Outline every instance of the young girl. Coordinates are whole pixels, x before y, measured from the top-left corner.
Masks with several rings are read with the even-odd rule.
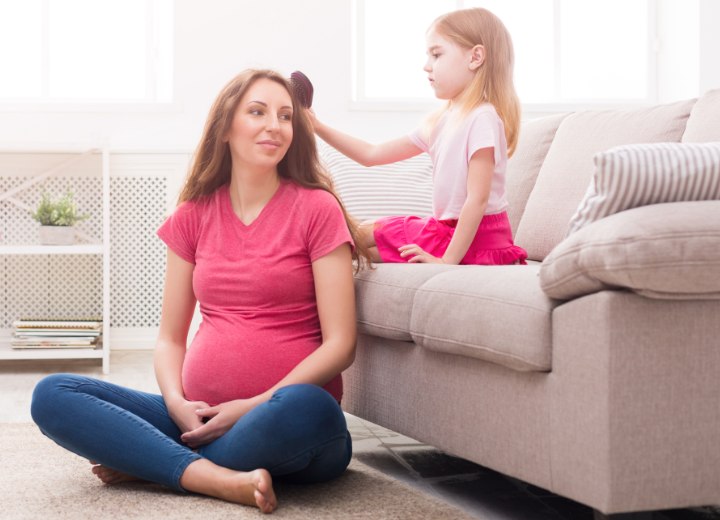
[[[392,216],[362,223],[361,238],[371,250],[376,261],[463,264],[524,264],[527,254],[523,249],[513,244],[511,230],[506,212],[505,171],[508,157],[517,144],[520,110],[512,79],[513,53],[511,38],[501,21],[486,9],[475,8],[451,12],[436,19],[426,33],[428,61],[424,68],[437,98],[449,101],[443,109],[429,117],[425,125],[409,135],[383,144],[373,145],[344,134],[314,119],[315,132],[326,142],[352,159],[366,166],[391,163],[409,158],[423,152],[429,153],[434,165],[433,216],[424,218],[413,216]]]

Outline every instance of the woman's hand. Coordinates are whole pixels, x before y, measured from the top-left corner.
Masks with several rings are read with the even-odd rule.
[[[428,253],[416,244],[408,244],[398,248],[400,252],[400,256],[404,258],[409,257],[408,263],[445,263],[442,258],[436,257]]]
[[[190,401],[183,399],[174,402],[168,405],[168,411],[170,416],[173,421],[183,433],[192,431],[203,425],[202,418],[196,412],[200,409],[207,409],[209,405],[201,401]]]
[[[194,411],[198,422],[198,426],[190,431],[186,431],[181,437],[182,441],[192,448],[196,448],[209,443],[218,438],[228,431],[242,416],[253,408],[252,403],[248,400],[235,400],[210,407],[206,406]]]

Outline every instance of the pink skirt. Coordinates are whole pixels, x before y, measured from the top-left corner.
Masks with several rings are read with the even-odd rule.
[[[374,226],[374,239],[383,262],[406,263],[407,259],[400,256],[398,247],[409,244],[416,244],[433,256],[442,257],[446,250],[455,231],[457,220],[438,220],[432,217],[392,216],[378,219]],[[506,211],[498,214],[484,215],[474,239],[460,264],[465,265],[499,265],[524,264],[527,257],[526,251],[513,243],[511,229]]]

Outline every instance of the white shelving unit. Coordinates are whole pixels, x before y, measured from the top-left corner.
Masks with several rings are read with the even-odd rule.
[[[102,178],[102,217],[100,237],[94,237],[85,233],[78,233],[87,243],[65,246],[54,246],[36,245],[29,236],[26,243],[6,245],[0,237],[0,258],[15,255],[23,256],[82,255],[94,255],[102,257],[102,315],[103,325],[101,345],[93,349],[66,349],[58,348],[36,349],[12,349],[10,343],[12,330],[8,328],[0,329],[0,360],[80,359],[101,359],[103,373],[109,373],[110,328],[110,170],[109,151],[105,149],[64,149],[58,150],[25,149],[21,150],[0,150],[0,156],[14,155],[18,157],[47,156],[54,155],[71,157],[52,166],[43,168],[38,172],[27,176],[27,179],[10,189],[0,190],[0,210],[4,204],[27,211],[35,209],[22,200],[22,193],[51,178],[65,173],[81,160],[90,155],[101,156],[101,165],[99,174]],[[9,312],[13,309],[5,309]]]

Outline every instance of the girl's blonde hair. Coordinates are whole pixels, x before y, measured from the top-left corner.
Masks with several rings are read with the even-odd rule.
[[[326,190],[336,198],[341,208],[354,243],[353,256],[359,268],[369,263],[370,255],[367,248],[360,239],[357,222],[349,215],[334,189],[332,179],[320,162],[312,125],[295,92],[288,80],[275,71],[248,69],[237,75],[222,89],[209,112],[203,134],[195,154],[184,185],[178,199],[178,203],[200,199],[209,195],[222,186],[230,183],[232,166],[229,144],[223,139],[230,129],[234,115],[241,100],[252,84],[262,78],[278,83],[287,90],[291,97],[294,110],[292,118],[293,138],[286,154],[277,167],[279,176],[305,188]]]
[[[487,102],[493,105],[504,125],[509,157],[514,152],[517,144],[520,124],[520,103],[515,90],[513,79],[514,55],[512,41],[509,33],[500,19],[488,10],[481,8],[470,8],[451,12],[441,16],[434,21],[429,30],[435,29],[438,33],[461,47],[470,49],[477,45],[483,45],[485,52],[485,60],[476,72],[474,77],[461,96],[458,104],[462,113],[468,113],[481,104]]]

